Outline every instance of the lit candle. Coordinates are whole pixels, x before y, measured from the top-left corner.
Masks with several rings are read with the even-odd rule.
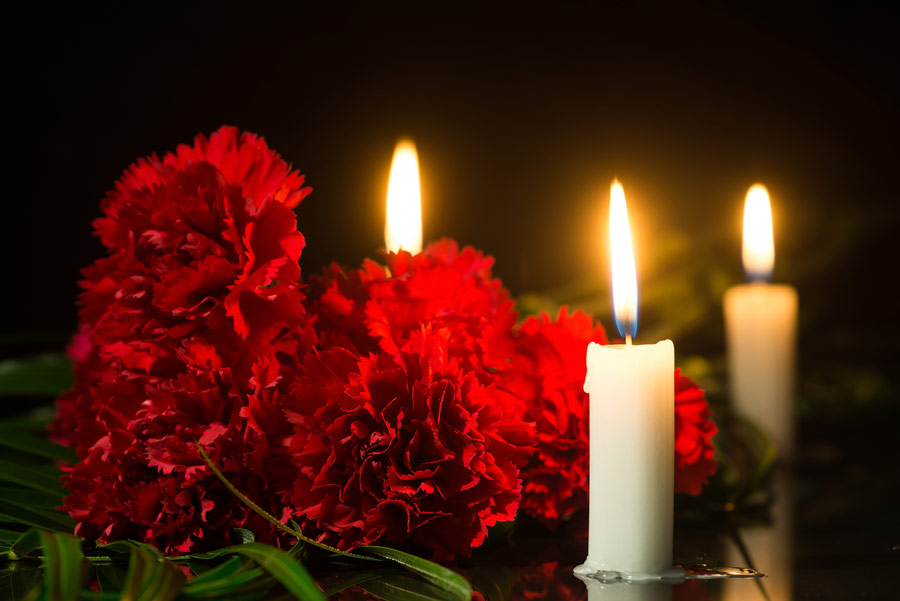
[[[771,210],[768,191],[758,183],[748,190],[745,203],[743,239],[743,264],[750,283],[732,287],[725,293],[724,302],[731,398],[735,410],[757,423],[772,436],[782,457],[790,458],[793,448],[793,398],[797,308],[798,302],[796,290],[792,286],[767,284],[774,267],[774,249]]]
[[[584,563],[575,572],[636,580],[672,576],[672,554],[674,463],[674,345],[669,339],[650,345],[635,345],[631,343],[637,328],[637,283],[624,192],[618,181],[614,181],[611,189],[610,222],[613,303],[616,325],[627,344],[602,346],[591,342],[587,352],[587,375],[583,390],[590,394],[589,521],[588,557]]]
[[[387,251],[396,252],[402,249],[417,255],[422,249],[421,197],[417,154],[415,145],[410,140],[401,140],[395,148],[388,186],[385,231],[385,243]]]

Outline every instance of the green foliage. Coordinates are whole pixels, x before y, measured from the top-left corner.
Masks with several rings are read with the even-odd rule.
[[[84,571],[84,558],[79,540],[71,534],[41,530],[40,535],[44,574],[42,583],[43,589],[39,600],[46,599],[52,601],[73,601],[77,599],[82,588],[82,582]]]
[[[451,599],[455,601],[464,601],[472,597],[472,589],[470,583],[459,574],[432,562],[391,548],[376,546],[366,546],[362,548],[367,552],[390,560],[417,574],[451,594]]]
[[[232,531],[233,546],[206,552],[167,558],[152,546],[136,541],[118,541],[102,546],[73,536],[74,521],[58,508],[65,494],[59,462],[75,462],[73,450],[51,443],[42,434],[46,428],[46,420],[17,420],[0,421],[0,599],[29,601],[112,600],[144,601],[203,600],[247,601],[276,598],[322,601],[349,586],[357,586],[386,601],[468,601],[472,595],[471,586],[462,576],[442,566],[407,553],[384,547],[361,547],[357,553],[347,553],[304,537],[296,524],[278,526],[298,537],[298,543],[288,551],[256,542],[252,532],[240,528]],[[329,573],[341,577],[341,583],[324,594],[304,564],[316,564]],[[263,511],[228,483],[235,494],[257,512]],[[94,592],[90,588],[95,579],[102,592]]]
[[[73,382],[73,376],[70,360],[62,353],[49,353],[29,357],[0,361],[0,396],[34,396],[53,397],[70,388]]]

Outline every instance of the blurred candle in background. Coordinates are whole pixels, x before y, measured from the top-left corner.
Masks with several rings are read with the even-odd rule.
[[[401,249],[417,255],[422,249],[422,231],[421,198],[418,161],[416,147],[411,140],[401,140],[397,145],[394,152],[388,187],[385,230],[385,247],[390,252],[396,252]]]
[[[615,572],[627,579],[658,578],[672,573],[672,551],[674,487],[674,345],[668,340],[648,345],[632,345],[637,326],[637,282],[624,191],[616,180],[611,187],[610,221],[613,303],[616,325],[626,344],[602,346],[591,342],[587,350],[587,375],[583,390],[590,394],[589,517],[588,556],[584,564],[575,569],[577,574],[599,574]]]
[[[725,294],[724,303],[731,399],[735,410],[760,426],[772,436],[782,458],[790,458],[793,452],[794,390],[796,327],[798,300],[796,290],[792,286],[768,284],[774,268],[774,249],[771,207],[768,191],[762,184],[756,184],[749,189],[745,203],[743,233],[743,264],[749,283],[732,287]]]

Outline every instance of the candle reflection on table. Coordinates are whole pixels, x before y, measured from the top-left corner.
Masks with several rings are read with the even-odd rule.
[[[723,601],[791,601],[793,597],[793,499],[791,483],[788,474],[781,472],[776,475],[773,483],[774,499],[770,510],[771,524],[748,526],[740,530],[741,539],[753,563],[754,568],[768,576],[761,581],[762,588],[746,586],[747,583],[733,580],[724,582]],[[730,540],[726,558],[730,565],[746,565],[747,561],[738,546]],[[764,595],[763,588],[768,596]]]
[[[590,578],[583,579],[587,588],[587,601],[672,601],[672,585],[668,583],[652,582],[604,582]]]

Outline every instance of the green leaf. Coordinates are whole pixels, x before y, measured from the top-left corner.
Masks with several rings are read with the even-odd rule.
[[[381,578],[382,574],[376,570],[368,570],[370,571],[361,572],[348,575],[339,581],[324,592],[324,595],[329,598],[343,590],[355,585],[359,585],[370,580]]]
[[[248,584],[261,581],[265,573],[262,569],[258,568],[251,571],[228,575],[217,579],[207,580],[200,582],[191,581],[184,589],[184,594],[195,596],[220,596],[237,591]],[[268,578],[267,586],[271,588],[272,580]]]
[[[228,599],[232,599],[236,595],[254,595],[260,592],[265,593],[274,586],[275,580],[254,562],[242,557],[235,556],[195,577],[184,587],[183,594],[190,596],[196,596],[221,598],[227,595]]]
[[[21,533],[13,544],[11,550],[11,557],[14,559],[23,558],[41,547],[42,543],[39,528],[33,528]]]
[[[253,532],[244,528],[233,528],[231,530],[232,538],[235,542],[235,544],[244,544],[248,543],[255,542],[255,536]]]
[[[40,535],[42,545],[44,573],[42,598],[51,601],[74,601],[78,597],[82,584],[84,558],[80,542],[75,536],[66,533],[52,532],[41,530]]]
[[[95,572],[102,591],[107,592],[118,592],[122,590],[127,575],[126,568],[120,564],[108,563],[94,566]]]
[[[18,359],[8,359],[0,362],[0,396],[43,396],[50,397],[57,396],[72,386],[73,376],[71,361],[62,353],[49,353]]]
[[[0,529],[0,547],[11,548],[15,541],[21,536],[21,532],[15,531],[10,530]]]
[[[0,422],[0,445],[30,454],[56,460],[64,461],[71,464],[78,463],[78,458],[74,449],[57,444],[34,434],[23,430],[19,425],[7,422]]]
[[[0,485],[0,500],[4,500],[19,505],[24,505],[35,509],[55,511],[55,508],[60,505],[60,498],[56,495],[28,489],[18,486],[12,486]]]
[[[452,594],[454,600],[469,601],[472,596],[472,589],[470,583],[461,575],[451,570],[433,562],[424,559],[395,549],[377,546],[366,546],[359,548],[365,551],[394,562],[419,575]]]
[[[18,524],[25,526],[43,528],[54,530],[71,531],[74,526],[74,521],[65,514],[60,512],[33,510],[23,505],[15,504],[0,498],[0,521]]]
[[[290,534],[299,540],[311,545],[342,556],[365,560],[371,560],[368,556],[346,552],[307,537],[296,527],[289,527],[282,523],[274,516],[263,509],[240,491],[229,481],[208,456],[199,442],[194,441],[195,446],[207,465],[213,473],[231,493],[235,495],[243,504],[279,529]]]
[[[325,601],[325,598],[306,569],[294,558],[286,552],[271,546],[254,542],[225,548],[203,554],[212,557],[239,554],[253,560],[287,589],[292,594],[298,599],[305,601]]]
[[[163,557],[152,547],[130,543],[124,543],[130,547],[129,565],[120,597],[122,601],[171,601],[177,597],[183,588],[185,578],[177,566]]]
[[[386,577],[367,581],[357,584],[360,588],[385,601],[454,601],[458,598],[451,592],[428,583],[402,574],[397,574]]]
[[[65,495],[58,479],[61,473],[57,467],[51,464],[44,466],[23,465],[5,460],[0,460],[0,481],[10,482],[55,495],[60,498]]]

